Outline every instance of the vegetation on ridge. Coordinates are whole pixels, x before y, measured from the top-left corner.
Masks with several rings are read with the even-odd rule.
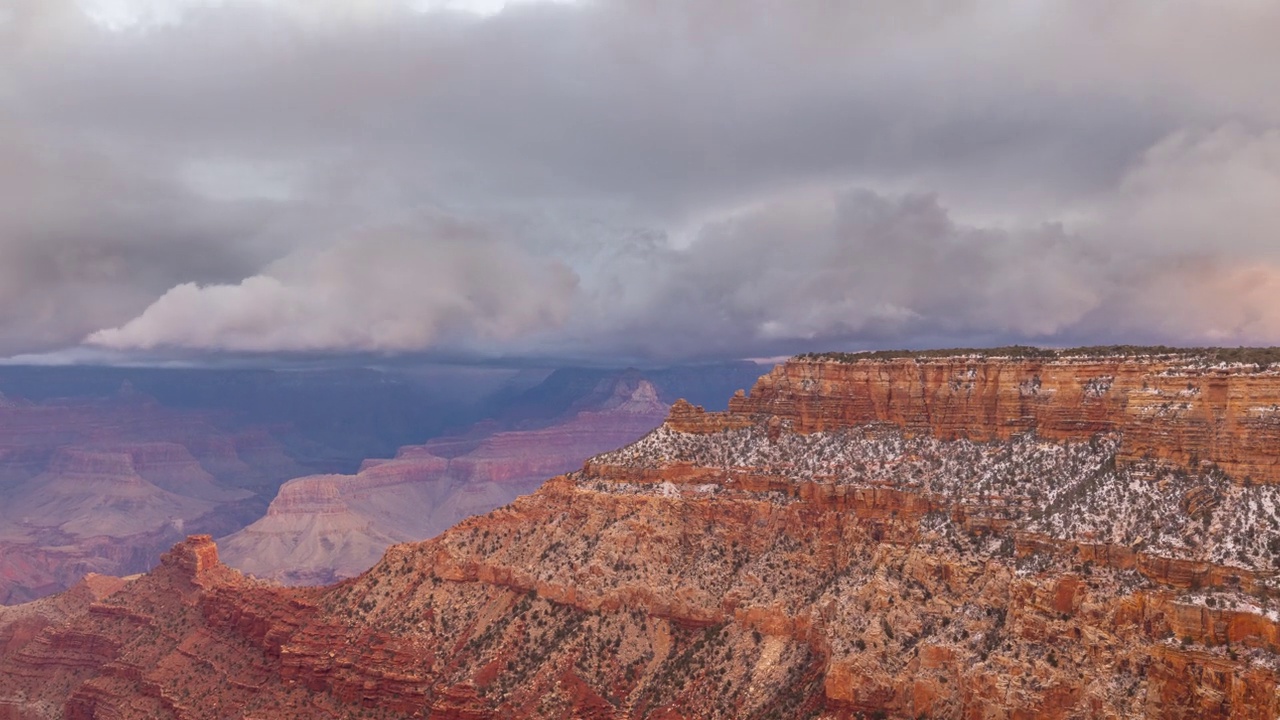
[[[988,348],[955,348],[916,350],[881,350],[875,351],[806,353],[795,356],[796,360],[818,360],[844,362],[874,361],[897,359],[923,359],[959,357],[1006,358],[1018,360],[1060,360],[1091,357],[1177,357],[1197,360],[1205,365],[1226,364],[1252,364],[1263,370],[1280,363],[1280,347],[1197,347],[1183,348],[1160,345],[1154,346],[1126,345],[1088,346],[1065,349],[1040,348],[1032,346],[1014,345]]]

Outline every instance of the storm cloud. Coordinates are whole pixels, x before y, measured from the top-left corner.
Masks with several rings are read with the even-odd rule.
[[[85,345],[126,352],[370,352],[657,359],[759,355],[822,349],[950,342],[1280,342],[1280,76],[1280,7],[1267,1],[1103,2],[652,0],[499,3],[245,0],[16,0],[0,11],[0,354],[43,352]]]

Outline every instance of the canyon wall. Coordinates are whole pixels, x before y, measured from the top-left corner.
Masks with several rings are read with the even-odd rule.
[[[1158,457],[1185,466],[1211,461],[1238,480],[1280,484],[1280,370],[1256,370],[1249,366],[1204,366],[1193,357],[1085,358],[1046,360],[973,357],[852,361],[819,360],[786,362],[761,378],[749,394],[732,398],[728,412],[708,419],[672,418],[678,429],[713,431],[768,416],[787,423],[799,433],[878,423],[894,424],[909,433],[928,433],[944,439],[994,440],[1030,431],[1048,439],[1079,440],[1101,432],[1122,432],[1126,458]]]
[[[222,564],[208,536],[179,543],[155,571],[50,622],[0,654],[0,718],[420,717],[479,720],[490,718],[954,718],[958,720],[1127,718],[1272,720],[1280,716],[1280,488],[1270,477],[1270,424],[1254,422],[1280,377],[1244,368],[1197,368],[1187,359],[1092,359],[1064,362],[954,358],[866,362],[794,361],[773,371],[720,415],[679,402],[663,427],[489,514],[466,520],[430,541],[396,545],[367,573],[325,588],[280,588],[246,578]],[[322,492],[304,501],[321,508],[334,501]]]
[[[227,418],[217,413],[164,408],[142,397],[56,400],[41,404],[14,401],[0,406],[0,604],[17,604],[74,586],[86,573],[123,574],[146,571],[166,548],[192,531],[224,532],[241,527],[259,514],[268,501],[259,494],[273,491],[280,482],[303,472],[271,433],[261,428],[231,426]]]
[[[356,475],[327,475],[298,478],[283,485],[264,517],[220,541],[227,563],[250,574],[293,585],[322,584],[357,575],[373,566],[391,544],[432,537],[467,517],[487,512],[537,488],[548,477],[574,469],[593,454],[629,443],[661,424],[666,413],[655,388],[648,380],[627,379],[607,386],[602,403],[545,427],[496,432],[487,424],[463,436],[435,439],[423,445],[402,447],[394,458],[367,460]]]

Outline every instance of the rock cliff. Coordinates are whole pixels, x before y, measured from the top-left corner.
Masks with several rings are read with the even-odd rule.
[[[156,570],[0,654],[0,718],[430,717],[435,718],[1055,718],[1280,718],[1280,487],[1272,480],[1266,402],[1280,376],[1256,368],[1205,366],[1195,357],[1036,359],[954,357],[864,361],[796,360],[774,370],[721,414],[678,403],[663,427],[487,515],[471,518],[430,541],[394,546],[368,573],[326,588],[285,589],[250,581],[219,563],[209,538],[193,538],[174,549]]]
[[[1241,482],[1280,483],[1280,371],[1244,365],[1210,364],[1195,356],[1170,355],[1149,357],[1070,357],[1056,360],[967,357],[918,359],[910,357],[880,361],[813,361],[784,363],[762,378],[749,395],[735,397],[724,416],[704,420],[710,429],[763,416],[775,417],[803,433],[883,422],[897,425],[909,434],[927,433],[942,439],[996,440],[1033,430],[1041,438],[1063,440],[1084,439],[1098,432],[1119,432],[1125,437],[1124,460],[1155,457],[1183,467],[1210,462]],[[696,420],[686,419],[676,427],[697,432]]]

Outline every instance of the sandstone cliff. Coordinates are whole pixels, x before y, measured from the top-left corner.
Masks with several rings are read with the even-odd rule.
[[[219,563],[208,537],[178,545],[157,570],[0,656],[0,718],[430,717],[435,718],[1250,718],[1280,718],[1279,487],[1269,481],[1269,424],[1252,421],[1280,376],[1246,368],[1203,368],[1189,358],[1036,360],[952,358],[869,362],[793,361],[769,374],[721,415],[678,403],[664,427],[488,515],[470,519],[430,541],[393,547],[368,573],[328,588],[284,589],[252,583]],[[1175,412],[1149,411],[1143,397],[1182,392]]]
[[[1152,357],[1074,358],[1051,360],[972,357],[845,362],[820,360],[782,364],[760,380],[749,396],[734,397],[725,416],[712,420],[710,427],[766,416],[789,422],[801,433],[883,422],[895,424],[910,434],[927,433],[943,439],[995,440],[1032,430],[1044,439],[1083,439],[1100,432],[1119,432],[1125,437],[1124,459],[1156,457],[1185,467],[1210,462],[1241,482],[1280,483],[1280,370],[1255,370],[1251,366],[1209,365],[1197,358],[1173,355]]]

